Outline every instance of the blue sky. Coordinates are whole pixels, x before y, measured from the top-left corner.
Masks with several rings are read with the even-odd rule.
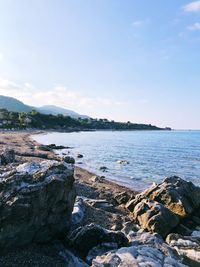
[[[91,116],[126,121],[149,123],[181,129],[200,129],[200,107],[199,103],[200,95],[200,1],[166,0],[78,0],[74,1],[62,0],[0,0],[0,94],[16,97],[26,103],[33,105],[53,104],[72,109],[83,114],[87,114]]]

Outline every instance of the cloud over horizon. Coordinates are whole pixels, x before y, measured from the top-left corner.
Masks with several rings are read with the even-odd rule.
[[[34,87],[34,86],[27,82],[20,84],[16,83],[12,81],[0,78],[0,95],[10,96],[18,99],[26,104],[37,107],[45,105],[54,105],[69,109],[73,109],[74,110],[82,113],[87,112],[93,113],[96,108],[100,108],[114,106],[119,107],[124,105],[125,103],[111,99],[97,97],[83,96],[81,93],[70,90],[64,86],[55,86],[54,88],[46,90],[42,90]]]

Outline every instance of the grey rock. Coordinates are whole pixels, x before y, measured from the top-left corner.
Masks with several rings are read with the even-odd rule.
[[[186,267],[186,265],[184,265],[177,259],[172,258],[164,255],[162,252],[155,248],[150,247],[147,245],[144,245],[140,246],[123,247],[117,250],[112,251],[100,256],[97,256],[92,262],[92,267],[103,267],[107,266],[112,267],[140,267],[138,266],[147,267]]]
[[[78,159],[83,158],[83,155],[81,154],[77,154],[77,158],[80,158]]]
[[[68,165],[55,161],[44,161],[40,163],[27,163],[20,165],[7,173],[0,176],[0,227],[1,231],[0,236],[0,248],[4,249],[16,246],[21,246],[33,242],[46,242],[56,237],[60,237],[66,234],[69,229],[71,222],[71,216],[74,204],[75,197],[74,180],[74,169]]]
[[[78,197],[75,202],[72,214],[72,226],[74,226],[82,222],[84,218],[85,214],[85,206],[84,201],[83,199]]]
[[[69,243],[72,248],[82,257],[86,257],[89,251],[93,248],[104,243],[116,243],[118,247],[124,246],[128,245],[128,240],[122,232],[119,232],[109,231],[96,224],[90,224],[83,227],[80,227],[74,230],[68,237]]]
[[[177,234],[169,234],[166,239],[167,243],[172,247],[175,248],[179,255],[183,256],[185,258],[185,262],[190,266],[200,266],[200,237],[190,236],[184,236]]]
[[[0,165],[6,165],[10,163],[13,163],[15,160],[15,151],[12,149],[5,149],[2,153],[1,151],[0,158]]]
[[[122,192],[118,194],[115,195],[114,198],[119,205],[124,204],[126,204],[129,200],[131,196],[129,195],[131,194],[127,194],[129,193],[125,191],[123,192]]]

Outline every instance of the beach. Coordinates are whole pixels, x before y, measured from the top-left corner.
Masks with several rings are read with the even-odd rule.
[[[52,151],[42,151],[39,149],[41,144],[37,143],[31,136],[39,134],[46,132],[36,131],[29,131],[31,132],[23,131],[15,132],[0,132],[0,150],[7,149],[5,148],[12,149],[16,152],[16,159],[17,163],[32,162],[40,162],[44,160],[57,160],[58,156]],[[104,178],[99,182],[94,181],[95,174],[88,171],[76,165],[74,179],[75,177],[75,184],[77,195],[93,199],[104,199],[108,201],[113,204],[115,204],[115,196],[122,192],[126,192],[130,196],[134,195],[138,192],[131,189],[108,180]],[[86,216],[84,224],[87,224],[93,222],[98,224],[109,229],[120,228],[125,220],[128,220],[127,213],[124,209],[118,208],[110,209],[109,213],[105,211],[106,212],[97,211],[93,209],[88,206],[88,216]],[[95,214],[96,211],[98,214]]]
[[[160,184],[154,184],[143,193],[118,184],[105,178],[73,164],[73,159],[70,155],[59,156],[52,147],[58,150],[63,148],[54,144],[44,145],[35,141],[33,136],[39,134],[47,134],[43,131],[19,131],[13,132],[1,131],[0,136],[0,145],[1,159],[11,161],[6,166],[2,165],[1,170],[2,186],[9,189],[1,200],[8,198],[4,211],[9,224],[10,217],[8,212],[10,205],[13,206],[14,222],[11,216],[14,230],[17,226],[17,234],[21,243],[27,242],[26,246],[20,245],[12,238],[15,245],[0,253],[0,266],[33,267],[37,266],[78,267],[95,266],[118,266],[113,264],[119,248],[122,257],[118,260],[126,266],[135,261],[141,264],[147,260],[152,262],[152,266],[158,266],[157,263],[172,267],[199,266],[199,232],[200,226],[199,199],[200,189],[193,184],[175,176],[167,178]],[[42,242],[28,242],[23,235],[23,230],[18,223],[18,218],[23,223],[25,228],[30,222],[40,227],[37,220],[29,221],[33,215],[28,203],[34,199],[33,206],[33,212],[37,216],[45,219],[45,228],[41,227],[42,233],[39,237]],[[56,221],[56,231],[57,237],[44,242],[45,234],[49,238],[50,233],[46,232],[49,226],[45,218],[52,224],[50,230]],[[60,227],[63,228],[61,217],[72,219],[64,230],[64,235],[59,236]],[[23,209],[17,209],[23,199]],[[4,239],[9,242],[9,237],[5,233]],[[6,229],[10,235],[11,229],[6,225]],[[20,186],[17,179],[24,179]],[[26,207],[28,209],[27,218],[24,214]],[[27,232],[34,231],[32,225]],[[43,184],[41,177],[47,177]],[[14,187],[10,186],[10,181],[14,182]],[[107,259],[107,251],[112,257]],[[47,184],[47,191],[42,192]],[[12,194],[20,194],[13,198]],[[65,200],[63,193],[67,196]],[[2,154],[6,151],[10,153]],[[61,185],[65,181],[65,186]],[[66,205],[65,210],[62,205]]]

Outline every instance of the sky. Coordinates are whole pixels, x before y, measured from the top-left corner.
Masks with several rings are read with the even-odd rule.
[[[167,126],[177,129],[200,129],[200,28],[200,1],[176,0],[45,0],[0,0],[0,95],[12,96],[30,105],[57,105],[96,118],[106,118],[118,121],[128,121],[152,124],[163,127]]]

